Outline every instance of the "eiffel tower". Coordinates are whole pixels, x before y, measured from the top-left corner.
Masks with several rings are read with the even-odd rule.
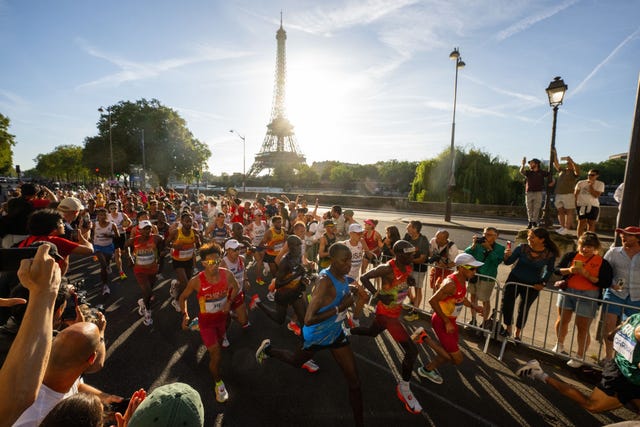
[[[286,55],[285,43],[287,34],[282,25],[282,12],[281,14],[281,24],[276,34],[277,46],[277,56],[273,103],[270,122],[267,126],[267,131],[259,153],[255,155],[255,160],[249,172],[249,176],[256,176],[265,169],[271,170],[278,166],[283,166],[289,169],[297,169],[307,161],[298,148],[292,124],[286,117],[285,106]]]

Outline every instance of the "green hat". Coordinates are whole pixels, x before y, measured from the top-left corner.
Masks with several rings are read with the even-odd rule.
[[[204,424],[204,409],[200,396],[197,391],[187,384],[177,382],[159,387],[152,391],[137,408],[130,420],[128,424],[129,427],[172,427],[176,426],[193,427],[202,427]]]

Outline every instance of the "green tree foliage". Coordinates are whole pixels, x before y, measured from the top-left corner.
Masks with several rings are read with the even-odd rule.
[[[337,187],[345,189],[351,189],[354,185],[354,178],[355,174],[353,168],[346,165],[339,165],[332,168],[330,174],[329,180]]]
[[[123,101],[106,109],[111,113],[111,134],[113,149],[114,173],[129,173],[130,165],[142,165],[142,135],[144,130],[144,140],[146,169],[157,175],[160,185],[165,186],[171,174],[186,177],[196,169],[200,170],[212,154],[206,145],[195,138],[187,128],[185,120],[174,110],[164,106],[156,99],[150,100],[142,99],[135,102]],[[110,170],[109,125],[109,114],[105,110],[98,123],[98,136],[86,138],[84,144],[84,164],[91,170],[99,168],[102,176],[107,176]]]
[[[10,124],[10,119],[0,113],[0,175],[8,175],[13,167],[13,158],[12,160],[13,153],[12,149],[15,144],[15,136],[9,133],[8,131]]]
[[[615,185],[623,183],[626,165],[626,160],[618,159],[609,159],[599,163],[586,162],[580,165],[582,179],[586,179],[586,176],[589,170],[594,169],[599,170],[600,174],[598,179],[609,185]]]
[[[389,161],[375,163],[378,170],[380,182],[404,194],[408,193],[411,189],[412,182],[416,173],[418,162],[400,161],[394,159]]]
[[[89,178],[89,170],[82,164],[83,152],[82,147],[71,145],[62,145],[56,147],[52,152],[44,154],[39,154],[34,160],[36,164],[35,170],[39,176],[57,180],[70,182],[75,181],[75,182],[84,181]]]

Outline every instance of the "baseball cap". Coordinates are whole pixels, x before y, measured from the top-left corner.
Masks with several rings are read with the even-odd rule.
[[[530,160],[529,163],[533,162],[534,163],[541,164],[541,161],[539,159],[535,158],[534,158]]]
[[[326,227],[331,226],[335,226],[335,225],[334,221],[329,219],[330,220],[326,220],[323,222],[323,226]]]
[[[375,221],[372,219],[366,219],[364,222],[364,223],[372,226],[375,227],[376,225]]]
[[[253,215],[256,216],[262,216],[262,211],[260,209],[256,209],[255,211],[254,209]]]
[[[235,239],[231,239],[227,241],[224,246],[225,249],[236,249],[239,247],[244,246],[238,242],[239,241]]]
[[[639,236],[640,234],[640,227],[630,226],[623,228],[616,228],[616,233],[621,233]]]
[[[348,231],[349,233],[354,232],[358,233],[363,232],[363,229],[361,225],[357,223],[356,223],[349,225]]]
[[[129,427],[147,427],[151,426],[166,427],[180,426],[189,427],[202,427],[204,424],[204,409],[200,396],[197,391],[187,384],[177,382],[159,387],[152,391],[142,402],[133,414],[128,424]]]
[[[42,245],[46,245],[49,246],[49,255],[57,261],[61,261],[65,259],[58,253],[57,247],[54,243],[47,241],[35,241],[28,246],[31,247],[38,247]]]
[[[483,265],[484,265],[484,263],[476,260],[472,255],[466,253],[462,253],[457,255],[454,261],[456,266],[462,266],[467,265],[475,267],[479,267]]]
[[[58,205],[58,210],[65,212],[75,211],[79,211],[84,209],[82,202],[78,199],[74,197],[67,197],[62,200]]]
[[[143,220],[138,223],[138,228],[142,229],[147,227],[151,227],[152,225],[152,223],[148,220]]]
[[[344,211],[343,210],[343,215],[353,216],[354,215],[354,211],[349,209]]]

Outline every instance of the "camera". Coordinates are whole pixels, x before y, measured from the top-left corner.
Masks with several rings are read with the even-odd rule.
[[[486,237],[482,236],[476,236],[476,243],[478,244],[482,244],[486,242]]]
[[[427,259],[427,263],[436,263],[442,260],[442,256],[440,254],[436,254],[431,257]]]

